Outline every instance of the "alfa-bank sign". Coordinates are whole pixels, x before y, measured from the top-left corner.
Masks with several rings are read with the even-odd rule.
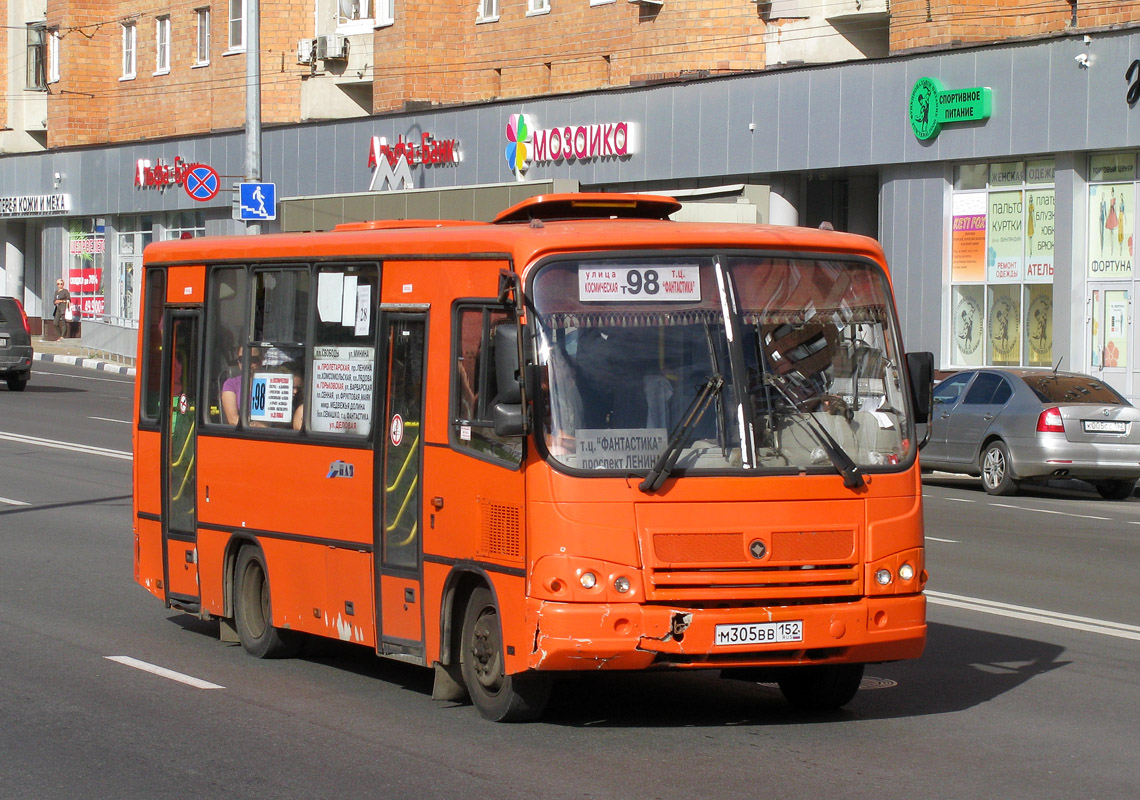
[[[373,176],[368,190],[414,188],[411,168],[418,165],[430,166],[456,163],[460,161],[459,142],[453,139],[436,140],[430,132],[423,132],[418,142],[411,138],[406,139],[400,134],[396,143],[390,145],[385,137],[373,136],[369,144],[368,167],[373,170]]]
[[[184,185],[186,177],[195,165],[185,161],[180,156],[176,156],[173,164],[167,164],[159,157],[154,164],[148,159],[137,159],[133,185],[137,188],[166,190],[167,187]]]

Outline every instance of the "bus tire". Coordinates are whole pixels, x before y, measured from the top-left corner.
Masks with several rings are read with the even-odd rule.
[[[301,646],[300,633],[273,627],[268,576],[264,555],[259,547],[245,546],[238,553],[234,574],[234,623],[240,643],[248,653],[258,658],[288,658],[296,655]]]
[[[498,722],[527,721],[537,719],[544,710],[550,694],[549,676],[537,673],[504,675],[504,657],[499,613],[492,594],[487,588],[481,587],[474,590],[466,606],[462,627],[460,657],[462,675],[473,704],[484,718]]]
[[[864,664],[835,664],[798,667],[782,670],[777,682],[786,700],[797,709],[809,711],[835,710],[849,703],[858,691],[864,672]]]

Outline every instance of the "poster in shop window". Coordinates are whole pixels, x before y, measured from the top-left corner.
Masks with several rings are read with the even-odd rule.
[[[1022,191],[991,193],[989,197],[988,220],[989,244],[987,254],[987,277],[990,283],[1012,283],[1021,281],[1024,255],[1024,219],[1025,215]]]
[[[953,282],[981,281],[985,278],[986,196],[983,192],[982,193],[958,194],[953,197],[952,244],[952,278]]]
[[[1087,277],[1093,279],[1132,278],[1133,235],[1134,231],[1134,184],[1130,183],[1093,185],[1089,187],[1088,266]]]
[[[1054,229],[1054,212],[1055,192],[1051,189],[1046,190],[1031,190],[1026,192],[1026,263],[1024,280],[1028,283],[1051,283],[1053,279]]]

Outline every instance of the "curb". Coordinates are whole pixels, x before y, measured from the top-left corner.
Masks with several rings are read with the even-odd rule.
[[[53,363],[62,363],[114,374],[136,376],[136,368],[122,365],[113,364],[105,361],[78,356],[39,353],[35,352],[32,360]]]

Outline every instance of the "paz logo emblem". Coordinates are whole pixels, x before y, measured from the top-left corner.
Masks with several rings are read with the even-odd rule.
[[[749,547],[749,551],[752,557],[758,560],[763,558],[766,554],[766,545],[762,540],[757,539],[752,541]]]

